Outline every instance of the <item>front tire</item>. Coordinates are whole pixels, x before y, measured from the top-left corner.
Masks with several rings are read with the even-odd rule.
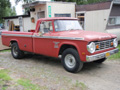
[[[12,44],[11,51],[12,56],[16,59],[20,59],[24,57],[24,52],[20,50],[18,44],[16,42]]]
[[[81,61],[78,53],[75,49],[71,48],[69,48],[65,50],[62,55],[62,64],[65,69],[69,72],[75,73],[81,70],[83,66],[83,62]]]

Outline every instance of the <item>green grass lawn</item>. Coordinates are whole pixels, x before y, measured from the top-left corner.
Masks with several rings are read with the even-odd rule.
[[[12,50],[9,49],[5,49],[7,50],[1,50],[0,52],[10,52]]]
[[[8,74],[8,71],[6,70],[0,70],[0,79],[6,81],[12,80],[11,79]]]
[[[5,70],[0,70],[0,85],[1,89],[0,90],[6,90],[7,89],[9,85],[7,85],[7,81],[8,83],[11,79],[12,80],[10,76],[8,74],[8,70],[3,69]]]
[[[119,52],[115,54],[110,56],[108,59],[113,59],[111,60],[116,59],[120,59],[120,43],[117,48],[119,49]]]
[[[16,85],[16,86],[20,85],[24,87],[24,90],[47,90],[49,89],[45,86],[42,86],[34,84],[33,84],[31,80],[25,79],[21,79],[21,78],[16,81],[12,79],[9,75],[9,71],[5,69],[1,70],[0,71],[0,90],[7,90],[8,87],[11,87]],[[11,82],[12,82],[12,83],[11,84]],[[14,82],[14,83],[13,84],[13,82]]]
[[[25,89],[26,90],[43,90],[41,89],[40,88],[38,85],[32,84],[30,80],[24,79],[19,79],[17,82],[18,84],[23,86]],[[42,89],[45,90],[47,89]]]

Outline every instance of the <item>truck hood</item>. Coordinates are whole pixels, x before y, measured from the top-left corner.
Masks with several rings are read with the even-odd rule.
[[[72,38],[81,39],[87,41],[99,41],[109,39],[116,38],[116,35],[111,34],[107,33],[95,32],[91,31],[77,30],[71,30],[71,31],[57,32],[56,31],[57,35],[57,36],[62,37],[68,37]],[[54,34],[56,37],[55,33]]]

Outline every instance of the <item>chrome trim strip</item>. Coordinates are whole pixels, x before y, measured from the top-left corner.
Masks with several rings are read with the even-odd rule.
[[[65,37],[53,36],[42,36],[32,35],[34,36],[30,35],[26,35],[16,34],[6,34],[2,33],[2,35],[7,36],[11,36],[24,37],[28,37],[39,38],[43,38],[56,39],[62,39],[75,40],[84,40],[84,38],[79,38],[69,37]]]
[[[6,34],[2,33],[2,35],[7,36],[11,36],[24,37],[32,37],[32,35],[27,35],[15,34]]]
[[[75,40],[84,40],[84,38],[78,38],[70,37],[66,37],[54,36],[39,36],[33,35],[33,38],[44,38],[57,39],[62,39]]]
[[[112,47],[108,48],[98,50],[94,51],[96,52],[109,49],[110,49],[115,47]]]
[[[106,53],[110,53],[110,55],[112,55],[118,52],[120,50],[117,48],[115,49],[101,53],[93,55],[88,56],[87,54],[86,59],[86,61],[89,62],[95,61],[106,57],[105,55]]]
[[[114,40],[112,39],[108,39],[110,40],[107,40],[95,42],[95,45],[99,45],[99,49],[95,50],[98,51],[105,50],[106,49],[113,48],[113,45],[112,47],[110,43]]]
[[[106,50],[107,49],[113,48],[113,46],[110,45],[110,43],[113,41],[113,39],[105,40],[104,41],[98,41],[98,42],[95,42],[96,45],[99,45],[99,49],[96,50],[96,53],[97,51]],[[103,45],[101,46],[101,44]],[[109,45],[108,47],[107,45]],[[100,49],[103,48],[103,49]],[[107,44],[106,43],[107,43]],[[109,43],[109,44],[108,44]]]

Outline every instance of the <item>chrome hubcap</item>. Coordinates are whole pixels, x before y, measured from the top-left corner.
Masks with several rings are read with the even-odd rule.
[[[65,62],[66,66],[70,68],[74,68],[76,64],[76,62],[75,57],[71,54],[67,54],[65,57]]]
[[[18,54],[17,47],[15,45],[13,48],[13,54],[16,56]]]

